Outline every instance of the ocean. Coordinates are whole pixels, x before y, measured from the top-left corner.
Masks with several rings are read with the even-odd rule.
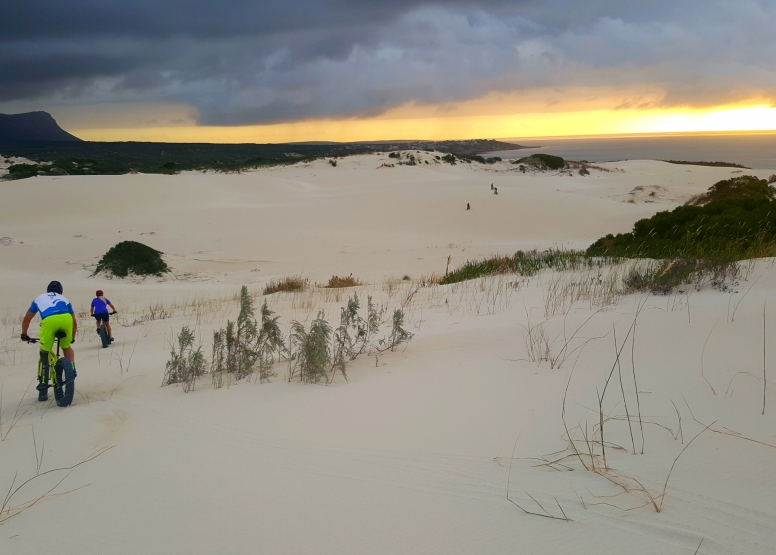
[[[776,132],[728,135],[720,134],[700,135],[614,136],[591,138],[513,139],[499,139],[508,142],[513,142],[523,145],[538,145],[538,148],[512,150],[489,153],[485,156],[498,156],[504,158],[517,158],[540,152],[559,156],[572,161],[587,161],[593,163],[628,160],[675,160],[737,163],[753,169],[776,169]]]

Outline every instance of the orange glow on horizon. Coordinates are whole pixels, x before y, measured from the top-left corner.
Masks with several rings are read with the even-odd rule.
[[[70,129],[73,134],[85,140],[98,141],[141,141],[229,143],[274,143],[316,141],[350,142],[411,139],[446,140],[492,137],[564,137],[605,135],[767,131],[776,130],[776,108],[764,104],[744,106],[728,106],[702,110],[698,109],[589,109],[585,110],[517,112],[505,113],[506,106],[478,116],[473,101],[467,109],[450,113],[427,106],[418,107],[408,106],[393,110],[381,116],[367,119],[335,119],[234,127],[188,125],[172,127],[104,128]]]

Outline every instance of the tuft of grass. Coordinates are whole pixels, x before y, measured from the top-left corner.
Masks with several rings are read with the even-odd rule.
[[[98,263],[93,275],[103,272],[118,277],[125,277],[129,275],[146,276],[150,275],[157,276],[170,272],[170,268],[161,257],[163,253],[136,241],[122,241],[107,251]]]
[[[263,295],[269,295],[278,292],[299,292],[304,291],[307,287],[308,281],[300,276],[290,276],[271,280],[263,289]]]
[[[526,276],[532,276],[544,269],[561,270],[573,270],[601,266],[613,260],[608,258],[588,257],[583,251],[559,249],[551,249],[544,251],[535,250],[527,252],[519,251],[512,256],[497,255],[483,260],[475,261],[468,261],[462,266],[450,272],[440,280],[440,284],[450,284],[490,275],[513,273]]]
[[[687,284],[705,285],[709,284],[717,289],[724,290],[739,279],[741,271],[737,262],[729,260],[686,258],[678,258],[669,260],[657,260],[645,266],[633,266],[623,280],[627,291],[636,292],[643,292],[647,291],[660,294],[668,294],[677,287]]]
[[[345,277],[341,277],[334,275],[330,278],[328,282],[325,286],[327,288],[342,288],[353,287],[358,286],[363,284],[351,275]]]

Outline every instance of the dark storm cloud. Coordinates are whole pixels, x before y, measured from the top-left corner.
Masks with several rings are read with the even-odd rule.
[[[0,39],[0,101],[42,98],[85,102],[174,102],[194,105],[204,124],[236,124],[296,120],[315,117],[375,114],[407,101],[449,104],[490,93],[539,87],[656,85],[667,91],[661,105],[709,105],[757,96],[776,97],[773,61],[776,57],[776,7],[773,0],[704,1],[622,0],[487,0],[426,2],[421,0],[183,1],[60,0],[23,2],[12,0],[3,9],[5,24]],[[642,106],[635,101],[625,101],[619,107]]]

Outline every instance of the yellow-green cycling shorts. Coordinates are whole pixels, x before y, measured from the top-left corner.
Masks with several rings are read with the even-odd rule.
[[[40,328],[40,350],[49,352],[53,349],[56,333],[60,331],[65,332],[65,337],[61,338],[59,342],[60,346],[64,349],[69,348],[72,340],[73,332],[73,316],[68,313],[63,314],[57,314],[49,316],[41,321]]]

